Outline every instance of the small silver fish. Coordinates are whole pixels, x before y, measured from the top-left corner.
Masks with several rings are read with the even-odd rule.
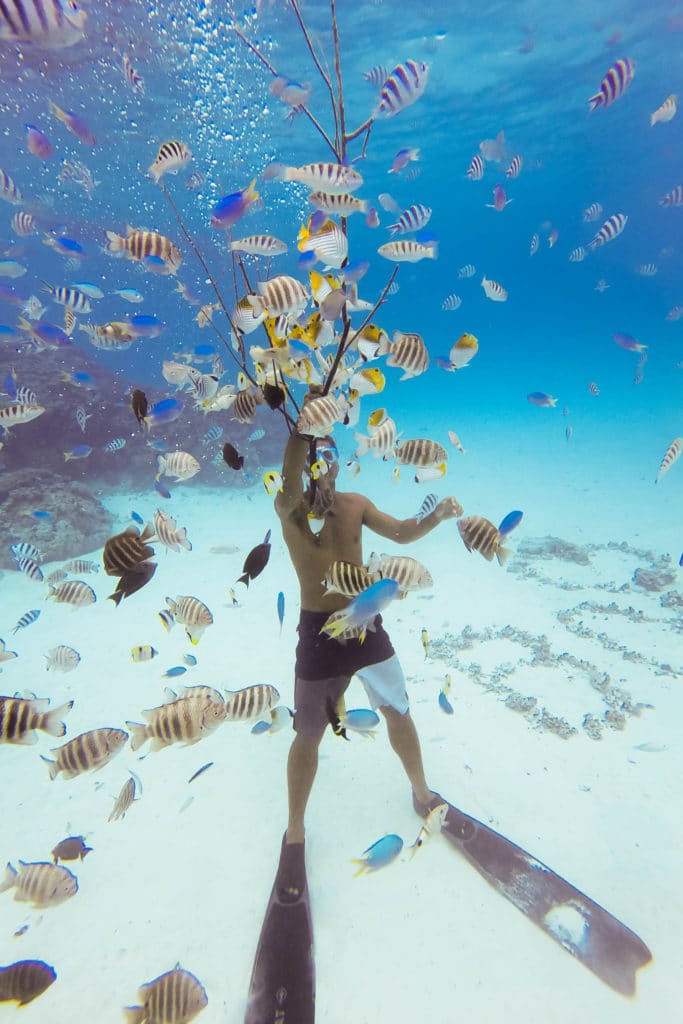
[[[108,818],[109,822],[118,820],[124,817],[126,813],[132,805],[136,798],[136,786],[135,779],[131,776],[124,784],[115,802],[111,812]]]

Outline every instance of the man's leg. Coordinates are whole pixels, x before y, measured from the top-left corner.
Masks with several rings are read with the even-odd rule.
[[[296,735],[289,752],[287,769],[289,813],[286,843],[304,843],[304,815],[318,767],[318,748],[329,722],[326,703],[330,699],[334,705],[348,686],[351,677],[341,676],[322,679],[311,682],[297,678],[295,682],[295,711],[294,726]]]
[[[415,726],[409,712],[403,714],[390,706],[381,706],[379,709],[386,719],[389,738],[392,747],[400,759],[412,786],[413,792],[420,803],[429,804],[434,795],[428,787],[425,779],[420,744]]]
[[[286,843],[304,843],[304,815],[318,766],[318,749],[324,732],[320,732],[317,736],[311,737],[297,734],[290,748],[287,767],[289,814]]]

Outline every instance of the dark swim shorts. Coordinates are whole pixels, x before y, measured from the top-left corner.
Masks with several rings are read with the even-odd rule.
[[[353,675],[358,675],[363,682],[372,707],[391,706],[404,715],[409,709],[403,673],[388,635],[382,626],[381,616],[376,616],[373,630],[368,629],[364,643],[355,638],[343,643],[320,632],[329,614],[302,610],[298,627],[299,637],[296,652],[295,709],[294,729],[298,733],[310,736],[319,735],[328,723],[327,702],[330,697],[335,705],[346,690]]]
[[[360,668],[388,659],[395,653],[388,635],[382,625],[382,618],[378,614],[374,620],[375,630],[368,628],[363,644],[355,638],[342,642],[320,632],[330,613],[309,611],[301,609],[298,628],[299,638],[296,651],[295,677],[307,680],[318,680],[336,676],[353,676]]]

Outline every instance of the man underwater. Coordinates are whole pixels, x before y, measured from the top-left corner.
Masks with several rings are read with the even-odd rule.
[[[386,720],[389,739],[409,779],[416,803],[428,807],[439,798],[428,787],[425,779],[419,739],[410,713],[404,675],[390,640],[377,614],[363,642],[354,638],[343,643],[320,631],[330,614],[349,605],[350,599],[338,593],[327,593],[322,582],[331,564],[339,559],[362,567],[362,527],[366,527],[382,537],[403,545],[425,536],[442,521],[453,518],[462,512],[455,497],[444,498],[426,518],[399,520],[381,511],[365,495],[336,491],[335,484],[339,469],[338,453],[332,437],[316,438],[294,431],[287,441],[282,469],[283,489],[277,494],[275,505],[289,553],[300,584],[301,604],[295,672],[295,736],[289,752],[287,771],[289,816],[282,849],[277,882],[281,902],[296,901],[305,883],[304,848],[304,815],[317,770],[319,745],[329,721],[328,708],[343,696],[353,675],[360,676],[372,707],[380,711]],[[311,480],[309,467],[324,458],[328,471]],[[317,534],[310,527],[309,512],[324,524]],[[302,476],[309,473],[309,487],[304,489]],[[303,405],[314,396],[312,388]]]

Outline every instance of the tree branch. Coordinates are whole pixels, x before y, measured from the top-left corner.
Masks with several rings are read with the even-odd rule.
[[[303,112],[319,133],[331,150],[334,156],[339,159],[336,147],[325,130],[305,104],[297,107]],[[265,56],[262,55],[256,46],[250,42],[237,26],[232,26],[232,29],[245,44],[254,54],[269,70],[276,77],[278,77],[278,72]],[[331,89],[328,76],[321,69],[321,73],[329,88]],[[319,63],[314,54],[314,59],[319,68]],[[334,107],[335,123],[336,125],[336,109]],[[309,49],[312,47],[309,41]]]

